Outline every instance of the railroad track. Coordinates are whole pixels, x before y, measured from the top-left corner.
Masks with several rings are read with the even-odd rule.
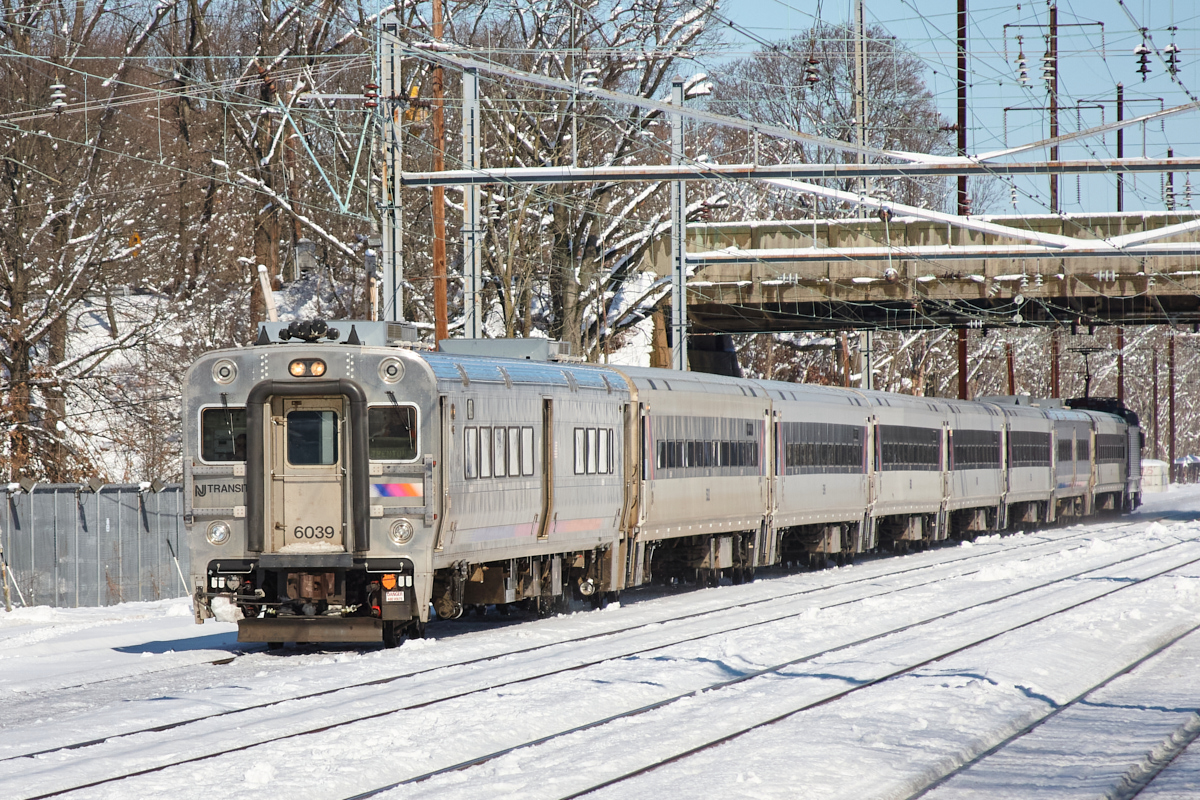
[[[1022,563],[1045,557],[1039,552],[1015,560],[1011,557],[1015,550],[1036,549],[1054,549],[1073,540],[1095,538],[1098,532],[1085,530],[1058,537],[1033,537],[999,551],[976,552],[956,550],[946,551],[947,558],[932,564],[927,562],[855,577],[850,573],[842,573],[847,579],[791,591],[769,592],[766,596],[731,604],[727,603],[681,615],[668,616],[621,627],[604,627],[600,630],[578,636],[557,639],[525,647],[502,650],[466,660],[449,662],[379,677],[374,679],[163,723],[131,730],[114,732],[69,743],[7,755],[0,759],[0,763],[85,748],[143,734],[164,732],[206,721],[277,707],[285,704],[328,697],[358,690],[371,689],[457,667],[472,666],[514,656],[522,656],[557,647],[632,633],[652,626],[684,622],[757,606],[865,585],[902,575],[934,571],[980,560],[1007,563]],[[855,595],[818,607],[825,610],[963,577],[971,572],[952,572],[945,575],[876,592]],[[1139,531],[1122,530],[1151,524],[1153,519],[1116,526],[1102,533],[1114,534],[1103,541],[1116,541],[1136,535]],[[766,624],[797,615],[792,613],[763,620],[759,624]],[[217,660],[214,664],[229,664],[234,658]],[[887,558],[876,563],[892,566],[894,562]]]
[[[364,800],[403,786],[412,786],[446,774],[481,766],[518,751],[531,749],[565,737],[589,731],[666,708],[686,699],[704,697],[766,676],[777,675],[787,669],[903,633],[909,633],[967,612],[994,605],[1065,580],[1075,579],[1105,567],[1081,572],[1074,576],[1053,581],[932,617],[925,620],[756,670],[732,679],[712,684],[570,728],[350,796],[346,800]],[[920,660],[857,682],[851,687],[831,693],[681,751],[581,789],[560,796],[561,800],[574,800],[638,777],[733,741],[747,734],[764,729],[807,711],[828,705],[881,684],[910,674],[955,655],[994,641],[1002,636],[1107,598],[1114,594],[1200,563],[1199,556],[1084,599],[1035,616]],[[1151,656],[1199,629],[1197,624],[1169,640],[1164,646],[1153,651]],[[1140,558],[1134,557],[1109,565],[1115,566]]]
[[[1196,625],[1169,639],[1140,657],[1079,692],[1074,696],[977,755],[945,773],[916,792],[908,796],[907,800],[917,800],[925,797],[987,759],[1003,751],[1016,742],[1050,723],[1062,714],[1092,701],[1092,697],[1119,679],[1134,673],[1163,654],[1178,643],[1200,630],[1200,625]],[[1193,712],[1147,755],[1144,761],[1131,767],[1105,795],[1111,800],[1132,800],[1139,795],[1194,742],[1200,737],[1200,714]]]
[[[382,717],[402,711],[426,707],[539,679],[583,669],[619,659],[627,659],[681,644],[790,619],[805,612],[778,615],[738,625],[725,625],[716,630],[705,631],[698,635],[684,636],[675,636],[666,641],[660,639],[645,646],[624,649],[619,652],[607,652],[596,658],[582,659],[549,669],[535,670],[529,674],[519,675],[505,681],[486,683],[482,686],[466,687],[457,691],[444,692],[437,696],[384,709],[368,714],[362,714],[323,725],[314,726],[281,735],[276,727],[267,738],[230,747],[221,748],[184,759],[177,759],[142,769],[115,775],[107,775],[98,779],[29,796],[31,798],[47,798],[86,788],[90,788],[178,766],[216,758],[220,756],[249,750],[270,743],[328,732],[334,729]],[[979,608],[1079,578],[1085,575],[1124,564],[1187,544],[1193,540],[1183,540],[1146,552],[1142,552],[1120,559],[1058,577],[963,608],[959,608],[915,622],[883,630],[872,635],[807,654],[801,658],[791,660],[786,664],[774,666],[734,680],[700,688],[676,697],[669,698],[651,707],[641,708],[585,726],[557,733],[556,738],[579,730],[604,724],[620,717],[643,713],[701,692],[736,684],[796,664],[906,631],[963,613],[974,608]],[[827,606],[829,608],[927,585],[950,579],[946,576],[908,586],[894,588],[883,592],[867,593],[856,599],[841,599]],[[459,769],[481,762],[479,758],[467,763],[457,764],[408,780],[422,780],[452,769]],[[401,676],[392,677],[366,683],[361,687],[378,687],[382,682],[399,680]],[[780,600],[776,597],[769,600],[758,600],[745,604],[737,604],[723,610]],[[186,722],[165,727],[147,728],[145,732],[156,732],[161,729],[179,728]],[[715,611],[708,611],[679,618],[681,619],[710,616]],[[61,759],[56,759],[56,772],[70,765]],[[1061,548],[1062,540],[1052,540],[1041,544]],[[543,737],[537,741],[527,742],[517,747],[531,747],[547,739]],[[1124,589],[1137,584],[1125,584],[1100,596]],[[612,631],[585,637],[589,639],[612,635]],[[42,751],[43,755],[53,752],[61,754],[66,748],[58,748],[53,751]],[[206,721],[215,717],[239,712],[226,712],[203,719]],[[264,704],[272,706],[295,700],[289,700]],[[78,743],[71,747],[80,748],[85,747],[90,743]],[[810,594],[815,590],[806,590],[791,595]],[[333,692],[321,692],[309,697],[320,697]],[[389,786],[368,793],[364,796],[386,790]],[[626,630],[634,630],[648,626],[636,625]],[[532,649],[544,649],[551,645],[539,645]],[[497,758],[501,753],[494,753],[485,758]],[[242,723],[235,723],[228,727],[243,727]],[[839,589],[845,587],[836,585],[825,589]],[[188,747],[195,750],[197,745],[193,741]],[[927,567],[914,567],[911,571],[918,571]],[[863,580],[878,580],[877,575]],[[513,651],[509,654],[519,654],[527,651]],[[512,752],[513,748],[508,748],[502,753]],[[348,702],[347,698],[341,698],[341,702]],[[996,557],[1002,553],[991,553]],[[1096,532],[1089,532],[1093,537]]]

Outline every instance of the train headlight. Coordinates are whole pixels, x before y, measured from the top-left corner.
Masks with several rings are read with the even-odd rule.
[[[403,364],[398,358],[390,357],[381,361],[379,368],[379,375],[382,381],[389,384],[399,382],[402,378],[404,374],[404,369]]]
[[[224,385],[232,383],[237,378],[237,366],[233,361],[226,359],[218,360],[213,366],[212,373],[214,381]]]
[[[394,543],[398,545],[406,544],[413,539],[414,531],[412,524],[406,519],[399,519],[392,523],[389,532],[389,536]]]
[[[228,523],[221,521],[214,521],[208,527],[206,533],[206,538],[211,545],[221,545],[227,542],[231,536],[231,529]]]
[[[289,365],[289,373],[294,377],[320,377],[326,372],[326,365],[321,359],[298,359],[293,361]]]

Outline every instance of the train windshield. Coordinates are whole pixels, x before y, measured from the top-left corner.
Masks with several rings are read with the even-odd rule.
[[[246,461],[246,413],[244,408],[224,408],[206,408],[201,415],[201,459],[206,462],[215,462]]]
[[[373,460],[396,461],[408,461],[417,457],[416,410],[410,406],[370,407],[368,415],[369,441],[369,458]]]
[[[287,413],[287,461],[294,465],[331,465],[337,463],[338,435],[337,414],[330,410],[295,410]]]

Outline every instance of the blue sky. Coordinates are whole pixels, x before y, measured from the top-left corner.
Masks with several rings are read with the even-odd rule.
[[[1118,82],[1125,84],[1126,118],[1188,102],[1190,95],[1200,95],[1200,48],[1197,33],[1200,14],[1195,0],[1093,0],[1058,0],[1061,127],[1063,133],[1115,120],[1114,91]],[[969,0],[969,151],[978,153],[1048,137],[1048,115],[1036,108],[1049,102],[1041,74],[1045,27],[1031,27],[1048,21],[1047,3]],[[865,0],[867,25],[881,25],[927,63],[926,81],[944,115],[951,121],[956,117],[955,54],[956,0]],[[849,20],[852,4],[847,0],[817,3],[798,0],[733,0],[722,5],[721,13],[765,40],[781,40],[804,32],[814,24],[818,10],[822,21],[835,24]],[[1125,156],[1165,157],[1170,146],[1176,156],[1200,156],[1200,112],[1188,112],[1165,121],[1126,129]],[[1060,187],[1062,211],[1115,211],[1114,176],[1062,177]],[[1151,52],[1149,79],[1142,81],[1133,50],[1143,39],[1137,28],[1144,27],[1160,52],[1172,41],[1171,26],[1175,26],[1174,41],[1181,51],[1179,83],[1171,82],[1160,58]],[[1125,210],[1163,210],[1160,176],[1148,174],[1126,179]],[[1017,179],[1020,213],[1044,213],[1048,200],[1047,179]],[[1060,158],[1115,157],[1115,134],[1061,147]],[[759,45],[732,29],[727,28],[725,58],[751,53]],[[1024,34],[1023,49],[1028,62],[1029,84],[1023,87],[1017,80],[1018,34]],[[1175,176],[1177,204],[1183,206],[1186,175]],[[993,213],[1013,212],[1006,188]],[[1192,206],[1200,209],[1200,178],[1198,174]],[[1033,151],[1021,159],[1047,158],[1049,153]]]

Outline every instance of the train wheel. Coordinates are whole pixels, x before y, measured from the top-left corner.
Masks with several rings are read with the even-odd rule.
[[[396,622],[385,621],[383,625],[383,644],[386,649],[396,648],[404,641],[408,626],[402,627]]]

